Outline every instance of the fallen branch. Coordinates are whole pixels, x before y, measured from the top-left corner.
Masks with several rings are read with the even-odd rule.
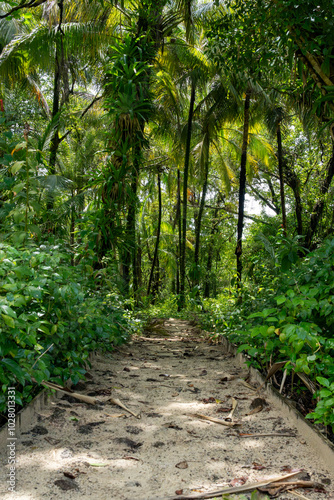
[[[109,402],[118,406],[125,410],[136,418],[138,419],[142,418],[140,416],[140,414],[136,414],[134,413],[125,406],[120,400],[112,398],[109,398],[107,402]]]
[[[244,380],[243,379],[239,379],[239,382],[243,385],[249,389],[251,389],[253,391],[258,391],[259,389],[254,387],[249,384]]]
[[[251,483],[236,487],[227,488],[210,492],[202,493],[198,494],[180,495],[170,497],[158,498],[153,500],[200,500],[209,499],[213,498],[217,496],[232,494],[241,493],[252,491],[260,487],[264,487],[273,483],[277,484],[279,481],[283,481],[290,478],[294,477],[301,473],[300,471],[283,476],[273,478],[259,482]]]
[[[204,415],[196,413],[197,414],[191,414],[188,416],[193,416],[193,417],[205,420],[222,425],[229,427],[239,426],[242,424],[238,422],[229,422],[211,417]]]
[[[309,498],[299,493],[292,491],[289,492],[289,493],[295,496],[304,500],[309,500]]]
[[[236,399],[232,397],[232,408],[230,412],[225,418],[225,420],[229,420],[229,419],[233,420],[233,415],[235,411],[238,404],[237,400]]]
[[[250,434],[237,434],[239,438],[258,437],[269,437],[273,436],[282,437],[297,437],[293,434],[283,433],[276,432],[278,433],[268,433]]]
[[[94,405],[102,402],[100,401],[95,398],[73,392],[72,390],[47,381],[42,381],[41,384],[42,385],[49,388],[62,392],[71,396],[72,397],[87,403],[90,404]],[[37,383],[35,380],[33,381]]]

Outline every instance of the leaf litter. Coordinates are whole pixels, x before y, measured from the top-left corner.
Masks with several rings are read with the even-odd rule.
[[[256,490],[266,494],[290,500],[298,497],[319,500],[334,497],[334,479],[316,454],[282,415],[278,406],[267,396],[263,397],[262,388],[247,377],[247,369],[240,369],[233,356],[225,354],[220,343],[209,347],[207,337],[191,322],[171,319],[157,321],[158,328],[148,328],[143,337],[134,337],[129,344],[106,356],[96,355],[85,381],[70,390],[58,386],[64,395],[56,404],[63,412],[54,414],[54,402],[35,417],[25,435],[17,439],[17,488],[14,500],[36,500],[42,498],[72,500],[92,499],[97,500],[146,500],[201,499],[230,494],[235,498],[250,498],[250,494]],[[5,464],[0,484],[1,500],[13,500],[5,485],[5,475],[9,469]],[[38,425],[48,431],[47,437],[35,431]],[[2,463],[6,464],[5,450],[0,450]],[[90,441],[82,441],[80,434],[89,434]],[[140,434],[140,442],[129,438],[135,434]],[[115,413],[115,407],[123,409],[122,413]],[[160,382],[168,378],[170,386]],[[112,384],[105,374],[112,374]],[[32,445],[24,446],[28,438]],[[92,385],[96,391],[90,396]],[[268,377],[273,376],[276,365]]]

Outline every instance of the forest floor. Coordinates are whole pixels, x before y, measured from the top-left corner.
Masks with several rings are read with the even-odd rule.
[[[292,480],[311,481],[308,488],[278,492],[278,499],[306,498],[312,500],[334,498],[334,480],[315,452],[293,426],[281,415],[279,405],[268,395],[252,389],[252,380],[245,382],[248,368],[240,369],[233,355],[225,354],[221,345],[211,345],[206,335],[191,322],[171,319],[153,320],[141,337],[133,337],[132,341],[109,355],[95,356],[86,382],[81,382],[75,387],[76,391],[96,398],[100,401],[93,406],[66,395],[50,403],[41,414],[36,414],[30,430],[18,438],[16,447],[17,463],[17,482],[15,494],[7,492],[5,476],[8,472],[8,465],[1,468],[0,496],[1,500],[53,500],[57,499],[72,500],[160,500],[183,499],[194,496],[212,498],[204,495],[224,488],[243,486],[249,483],[269,481],[273,478],[301,470],[301,474]],[[109,401],[110,397],[117,399],[139,418]],[[220,419],[225,425],[203,419],[200,415]],[[1,464],[7,464],[6,450],[0,450]],[[239,494],[235,498],[250,498],[251,493]],[[251,498],[268,498],[264,492]],[[258,437],[246,434],[265,434]]]

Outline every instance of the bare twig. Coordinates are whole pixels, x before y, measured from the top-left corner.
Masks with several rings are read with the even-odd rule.
[[[112,398],[109,398],[108,401],[109,402],[116,405],[120,407],[128,412],[136,418],[140,419],[140,414],[136,414],[134,413],[125,406],[120,400]]]
[[[285,369],[283,374],[283,378],[282,379],[280,388],[279,392],[282,393],[286,379],[287,375],[287,369]]]
[[[188,416],[193,416],[193,417],[205,420],[225,426],[230,427],[239,426],[242,424],[238,422],[227,422],[224,420],[217,419],[215,418],[200,414],[196,413],[197,414],[191,414]]]
[[[293,434],[289,433],[282,433],[276,432],[278,433],[267,433],[249,434],[236,434],[241,438],[262,437],[269,437],[273,436],[282,437],[297,437]]]
[[[49,388],[62,392],[69,395],[74,398],[90,404],[94,405],[100,402],[100,401],[95,398],[90,397],[85,395],[79,394],[72,391],[71,390],[53,383],[45,381],[42,381],[41,384],[42,385]],[[34,382],[36,382],[35,379]]]
[[[47,350],[42,353],[36,360],[34,364],[32,366],[32,370],[36,364],[39,360],[41,358],[49,351],[54,344],[53,342],[47,349]]]
[[[273,483],[277,484],[279,480],[280,481],[297,476],[301,472],[296,472],[280,477],[273,478],[259,482],[251,483],[237,487],[225,488],[225,489],[204,493],[185,495],[181,495],[169,497],[159,498],[154,500],[190,500],[211,499],[217,496],[225,495],[230,494],[242,493],[252,491],[260,487],[264,487]]]

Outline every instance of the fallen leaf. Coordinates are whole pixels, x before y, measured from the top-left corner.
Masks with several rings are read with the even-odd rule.
[[[216,399],[213,397],[208,397],[210,398],[205,398],[201,400],[202,403],[207,404],[212,403],[216,403]]]
[[[176,490],[175,493],[177,495],[182,495],[183,494],[183,490],[181,488],[180,490]]]
[[[253,469],[256,470],[261,470],[266,469],[266,467],[258,463],[254,462],[253,463]]]
[[[286,465],[281,468],[282,473],[283,472],[292,473],[302,472],[303,470],[304,469],[294,468],[288,465]]]
[[[69,478],[71,479],[75,479],[77,476],[69,472],[63,472],[64,476]]]
[[[232,487],[241,486],[245,484],[248,478],[244,476],[242,477],[233,479],[230,483],[230,484]]]
[[[188,463],[185,461],[183,461],[175,465],[176,468],[183,469],[187,469],[188,467]]]
[[[89,466],[96,467],[106,467],[110,465],[106,463],[92,463],[88,462]]]

